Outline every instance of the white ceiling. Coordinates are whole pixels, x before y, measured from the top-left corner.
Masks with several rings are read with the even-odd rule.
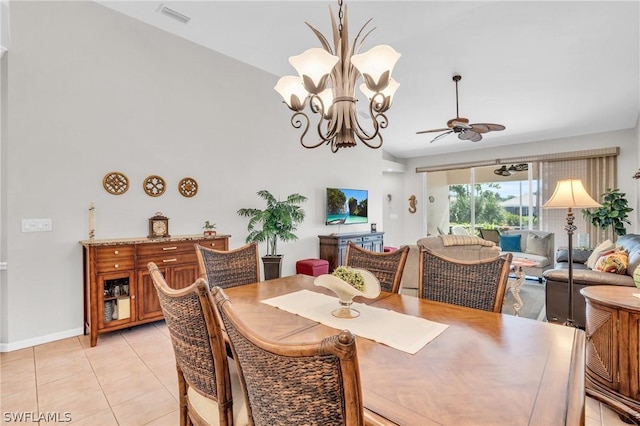
[[[392,76],[401,84],[388,115],[390,124],[383,134],[385,139],[383,149],[398,158],[403,158],[597,133],[635,127],[639,116],[640,1],[378,1],[344,0],[348,7],[350,39],[370,17],[376,30],[368,36],[363,51],[378,44],[389,44],[402,54]],[[304,22],[308,22],[331,40],[329,8],[337,13],[337,1],[236,1],[99,1],[103,5],[273,74],[275,83],[280,75],[296,74],[287,58],[320,44]],[[451,77],[458,72],[463,77],[459,85],[460,115],[474,122],[501,123],[507,130],[487,134],[481,142],[460,141],[452,134],[430,145],[433,134],[415,135],[418,130],[446,127],[446,121],[455,116],[455,87]],[[185,25],[157,12],[162,4],[190,17],[190,22]],[[274,91],[274,106],[286,108],[278,95]]]

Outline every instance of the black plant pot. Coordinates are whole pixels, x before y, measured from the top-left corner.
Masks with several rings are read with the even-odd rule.
[[[270,255],[268,256],[263,256],[262,258],[264,270],[264,279],[267,280],[278,278],[281,276],[281,272],[282,262],[283,255]]]

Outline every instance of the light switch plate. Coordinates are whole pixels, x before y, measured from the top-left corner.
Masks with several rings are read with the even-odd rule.
[[[22,219],[22,232],[43,232],[52,231],[52,218],[40,218],[38,219]]]

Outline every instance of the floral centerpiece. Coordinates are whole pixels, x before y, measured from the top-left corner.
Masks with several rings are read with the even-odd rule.
[[[360,291],[364,291],[365,286],[365,282],[363,277],[361,273],[356,269],[351,268],[344,266],[339,266],[331,274],[343,280],[352,286],[356,289]]]
[[[340,318],[356,318],[360,313],[351,307],[354,297],[359,296],[367,298],[376,298],[380,293],[380,284],[377,278],[369,271],[362,269],[343,266],[338,266],[332,274],[324,274],[315,278],[314,285],[324,287],[332,291],[338,296],[340,307],[332,312],[333,315]]]

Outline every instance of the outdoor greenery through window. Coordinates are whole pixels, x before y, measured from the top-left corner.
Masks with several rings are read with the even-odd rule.
[[[478,229],[495,229],[502,231],[509,229],[539,229],[538,216],[540,204],[538,185],[538,180],[532,177],[536,174],[524,169],[517,173],[498,175],[494,166],[437,172],[430,172],[429,175],[434,174],[428,181],[428,190],[435,193],[439,190],[448,194],[446,205],[440,205],[444,209],[432,208],[433,214],[428,217],[428,229],[437,228],[439,233],[452,233],[453,228],[463,228],[470,234],[478,234]]]

